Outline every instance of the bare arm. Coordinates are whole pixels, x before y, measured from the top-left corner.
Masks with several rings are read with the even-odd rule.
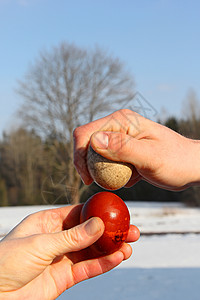
[[[75,143],[74,150],[74,163],[85,184],[89,184],[93,181],[87,169],[86,157],[87,149],[90,142],[94,150],[105,157],[117,161],[123,161],[131,163],[134,167],[133,175],[127,186],[131,186],[142,179],[158,187],[170,190],[182,190],[190,186],[200,184],[200,141],[192,140],[185,137],[164,126],[145,118],[130,110],[125,109],[116,112],[106,117],[77,128],[74,132],[74,139]]]

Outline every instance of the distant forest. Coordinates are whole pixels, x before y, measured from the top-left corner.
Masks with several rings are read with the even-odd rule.
[[[17,94],[24,100],[18,112],[18,118],[21,122],[20,127],[8,132],[4,132],[0,142],[0,206],[79,203],[85,201],[90,195],[101,190],[95,183],[88,187],[83,184],[73,165],[73,131],[77,126],[90,122],[98,117],[99,113],[106,115],[120,108],[125,108],[126,103],[133,103],[135,92],[135,85],[132,76],[118,59],[98,47],[90,50],[79,48],[72,44],[62,43],[59,46],[39,54],[38,58],[30,67],[22,80],[18,82]],[[126,201],[130,200],[145,201],[180,201],[193,206],[200,206],[200,188],[194,186],[182,192],[171,192],[157,188],[142,180],[130,189],[124,188],[116,192]],[[182,118],[171,116],[159,119],[157,121],[183,135],[195,139],[200,139],[200,105],[195,91],[190,90],[183,104]]]

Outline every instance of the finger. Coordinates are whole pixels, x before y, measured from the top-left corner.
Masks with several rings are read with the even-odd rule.
[[[133,166],[132,171],[132,173],[131,177],[128,182],[124,187],[126,188],[130,188],[131,187],[141,180],[142,178],[142,177],[138,172],[134,166]]]
[[[148,148],[148,142],[145,140],[139,140],[128,135],[123,133],[109,132],[97,132],[92,135],[91,140],[91,145],[94,150],[101,155],[109,159],[116,161],[128,162],[135,166],[136,169],[140,168],[150,161],[149,160],[152,158],[152,149]]]
[[[75,284],[79,282],[107,272],[119,265],[123,260],[127,260],[132,254],[132,248],[129,244],[125,243],[124,243],[120,249],[112,254],[98,258],[90,260],[80,262],[76,264],[74,264],[72,268],[73,270]]]
[[[90,185],[93,181],[92,176],[91,178],[90,174],[88,170],[87,163],[87,153],[88,145],[86,148],[82,149],[78,149],[75,151],[74,149],[74,156],[73,154],[74,160],[74,164],[76,168],[77,171],[81,177],[82,180],[85,185]]]
[[[126,241],[128,243],[134,242],[138,240],[140,237],[140,232],[138,228],[134,225],[130,225],[129,231],[128,234]]]
[[[94,258],[98,257],[97,256],[95,252],[89,247],[84,249],[79,252],[79,256],[77,258],[76,252],[72,252],[67,255],[73,263],[76,263],[81,260],[86,260]],[[130,225],[130,227],[126,241],[126,243],[124,244],[135,242],[139,239],[140,235],[140,231],[139,230],[136,226],[132,225]],[[127,258],[128,257],[132,254],[131,253],[128,249],[128,254],[124,252],[124,254]]]
[[[123,187],[125,188],[129,188],[133,186],[137,183],[141,181],[142,180],[142,176],[139,175],[139,176],[135,178],[133,177],[132,176],[128,183]]]
[[[118,251],[114,253],[113,254],[95,259],[80,262],[72,266],[72,270],[74,282],[73,284],[75,284],[87,279],[97,276],[109,271],[119,265],[124,259],[124,255],[122,251]]]
[[[132,250],[133,251],[131,246],[129,244],[125,243],[123,243],[123,244],[119,250],[120,251],[123,253],[124,259],[122,260],[126,260],[129,259],[132,254]]]
[[[74,145],[74,152],[73,156],[74,160],[74,164],[78,173],[79,173],[84,183],[87,185],[91,184],[93,180],[90,175],[87,166],[87,151],[90,141],[90,136],[97,130],[95,126],[93,126],[93,121],[92,123],[81,126],[75,129],[73,133]]]
[[[83,223],[68,230],[62,231],[61,232],[43,235],[36,236],[37,242],[37,246],[38,252],[40,248],[40,252],[44,260],[53,260],[57,256],[59,256],[69,252],[79,251],[92,245],[96,240],[100,238],[104,231],[104,223],[99,217],[94,217]]]
[[[63,222],[63,230],[67,230],[71,228],[80,224],[80,215],[83,205],[84,204],[79,204],[77,205],[73,205],[71,209],[70,210],[66,215],[65,210],[61,210],[60,212]]]
[[[58,232],[64,229],[68,229],[75,226],[79,224],[80,216],[80,212],[82,208],[82,204],[78,205],[70,205],[54,209],[43,210],[29,215],[22,220],[18,225],[14,227],[11,231],[4,239],[7,240],[16,238],[20,238],[35,234],[45,233]]]

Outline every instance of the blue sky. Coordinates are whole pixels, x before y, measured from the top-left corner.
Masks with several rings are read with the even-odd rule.
[[[194,0],[92,0],[0,0],[0,102],[1,106],[0,113],[0,133],[3,129],[8,130],[10,126],[14,124],[13,114],[19,106],[21,99],[15,94],[16,80],[22,78],[31,62],[36,58],[41,50],[55,46],[63,41],[72,42],[81,47],[91,47],[97,44],[120,58],[124,62],[135,78],[136,88],[157,110],[161,116],[164,107],[168,114],[180,115],[183,101],[189,89],[193,88],[200,99],[200,1]]]

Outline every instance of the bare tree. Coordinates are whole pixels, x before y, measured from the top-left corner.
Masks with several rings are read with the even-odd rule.
[[[65,144],[66,157],[63,170],[68,174],[67,185],[72,188],[71,202],[78,203],[79,199],[80,179],[73,166],[73,132],[74,128],[84,123],[91,121],[103,112],[107,113],[119,108],[126,102],[134,97],[133,89],[134,85],[132,77],[118,58],[115,58],[106,52],[98,48],[88,50],[79,48],[72,44],[63,43],[50,51],[43,51],[33,65],[29,67],[28,72],[20,82],[17,91],[23,97],[24,101],[20,111],[20,115],[24,122],[32,128],[41,133],[43,137],[50,135],[55,137],[55,141],[54,147],[61,143]]]

